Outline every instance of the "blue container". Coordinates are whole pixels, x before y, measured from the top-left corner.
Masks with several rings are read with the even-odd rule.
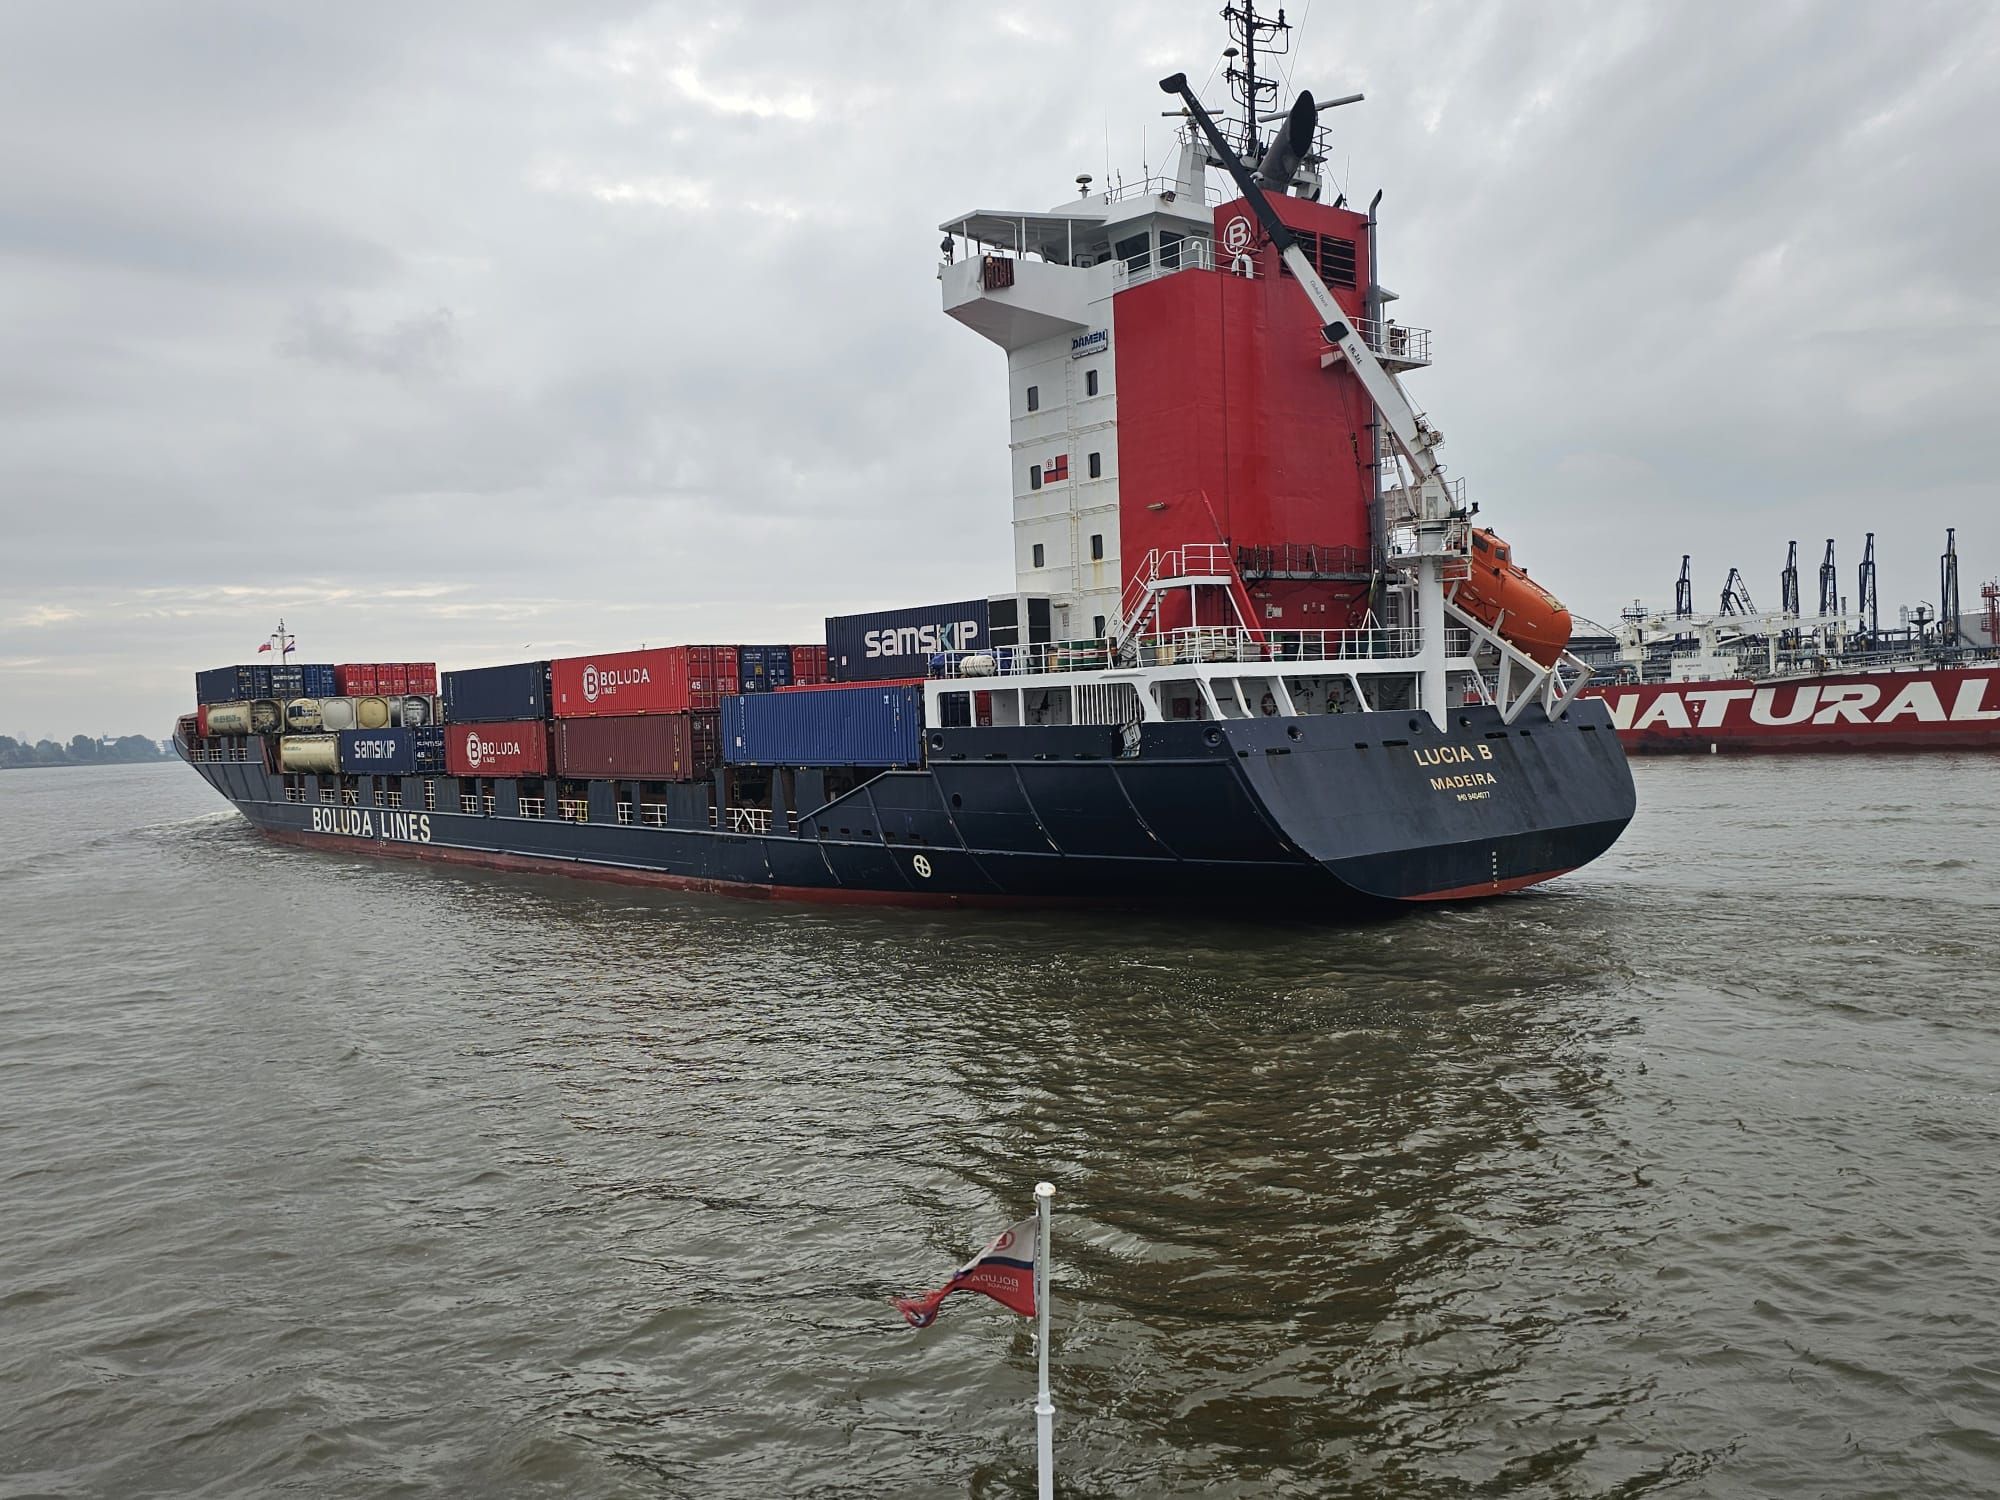
[[[298,669],[302,675],[301,680],[302,696],[327,697],[338,696],[333,664],[299,664]]]
[[[371,773],[381,775],[415,775],[416,761],[413,731],[396,728],[376,730],[345,730],[337,733],[337,750],[340,769],[348,773]]]
[[[927,676],[931,656],[941,652],[984,650],[989,644],[989,607],[983,599],[827,619],[828,666],[832,679],[843,682]]]
[[[251,684],[253,697],[270,698],[273,694],[272,668],[267,665],[259,665],[251,668]]]
[[[445,728],[440,723],[416,727],[406,731],[411,736],[414,760],[414,774],[442,774],[445,768]]]
[[[268,669],[269,677],[270,696],[285,698],[305,696],[304,667],[295,664],[274,666]]]
[[[446,721],[455,724],[533,720],[547,717],[549,698],[549,662],[539,661],[446,673],[441,677]]]
[[[745,693],[766,692],[775,688],[792,686],[793,680],[792,648],[788,645],[772,646],[745,646],[738,649],[740,690]]]
[[[196,674],[196,695],[198,704],[212,704],[242,701],[258,696],[253,687],[255,668],[249,665],[235,665],[206,670]]]
[[[790,692],[725,696],[721,716],[723,761],[732,765],[814,767],[865,766],[913,766],[920,763],[923,732],[923,690],[914,686],[860,686]]]

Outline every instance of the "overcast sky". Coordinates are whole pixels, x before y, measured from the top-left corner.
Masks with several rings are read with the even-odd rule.
[[[1208,76],[1225,41],[1214,3],[929,5],[85,3],[21,0],[0,14],[0,733],[168,732],[197,667],[247,658],[282,613],[308,660],[438,659],[446,666],[676,639],[817,639],[826,612],[1002,591],[1011,584],[1004,356],[938,311],[935,224],[967,208],[1052,206],[1077,174],[1165,160],[1160,75]],[[1772,607],[1786,539],[1800,538],[1808,597],[1825,537],[1838,537],[1846,592],[1865,530],[1878,532],[1885,607],[1933,597],[1945,525],[1957,524],[1968,600],[2000,566],[2000,8],[1987,4],[1336,3],[1298,4],[1293,84],[1369,98],[1334,115],[1336,176],[1358,201],[1384,187],[1383,269],[1406,322],[1435,328],[1436,367],[1410,379],[1488,520],[1572,607],[1605,619],[1635,595],[1666,602],[1684,550],[1707,608],[1733,563]]]

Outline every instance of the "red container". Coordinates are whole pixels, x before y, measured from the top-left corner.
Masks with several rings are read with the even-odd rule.
[[[792,648],[793,685],[809,686],[822,684],[828,681],[828,653],[825,645],[797,645]]]
[[[910,678],[872,679],[863,684],[851,682],[827,682],[799,683],[775,689],[778,693],[840,689],[845,690],[859,686],[888,688],[893,687],[920,686],[929,679],[920,677]]]
[[[407,685],[407,670],[403,663],[378,663],[375,669],[376,693],[386,695],[403,695],[410,691]]]
[[[698,711],[689,715],[693,775],[690,779],[707,776],[721,761],[720,712]]]
[[[447,773],[462,777],[505,777],[548,774],[550,766],[548,723],[535,720],[447,726],[445,733],[445,756]]]
[[[337,696],[355,697],[375,695],[379,690],[376,684],[376,669],[374,664],[341,664],[334,667],[335,690]]]
[[[692,645],[613,653],[556,660],[551,663],[551,709],[556,718],[608,717],[719,710],[722,698],[739,690],[739,672],[735,646]]]
[[[198,737],[204,738],[208,737],[208,705],[202,704],[197,707],[195,718]]]
[[[404,692],[409,694],[436,695],[438,691],[438,676],[435,662],[403,663],[406,676]]]
[[[689,707],[689,647],[667,647],[647,650],[609,653],[551,661],[550,708],[556,718],[569,718],[685,712]]]
[[[558,719],[554,731],[555,766],[559,775],[582,779],[627,779],[686,781],[704,776],[714,763],[696,764],[691,741],[691,715],[682,713]]]

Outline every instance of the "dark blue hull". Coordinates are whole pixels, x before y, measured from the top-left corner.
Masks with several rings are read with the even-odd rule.
[[[1442,734],[1426,718],[1398,712],[1145,725],[1135,746],[1113,727],[929,730],[926,769],[885,772],[821,807],[732,810],[724,790],[681,799],[665,826],[620,822],[613,782],[588,783],[589,821],[523,817],[514,782],[495,783],[492,811],[462,811],[457,779],[421,777],[356,776],[344,795],[333,778],[305,778],[292,795],[251,740],[249,761],[197,760],[194,767],[264,832],[303,844],[619,880],[805,898],[934,904],[1073,903],[1323,911],[1497,894],[1561,875],[1604,853],[1628,824],[1636,805],[1629,769],[1602,705],[1583,701],[1554,723],[1534,709],[1508,727],[1491,708],[1465,707]],[[770,832],[731,831],[770,812]]]

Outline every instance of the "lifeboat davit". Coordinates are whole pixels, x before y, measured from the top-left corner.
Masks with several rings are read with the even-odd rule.
[[[1511,547],[1490,530],[1476,529],[1471,533],[1470,576],[1458,584],[1452,599],[1461,610],[1489,627],[1542,667],[1554,666],[1573,633],[1569,611],[1511,560]]]

